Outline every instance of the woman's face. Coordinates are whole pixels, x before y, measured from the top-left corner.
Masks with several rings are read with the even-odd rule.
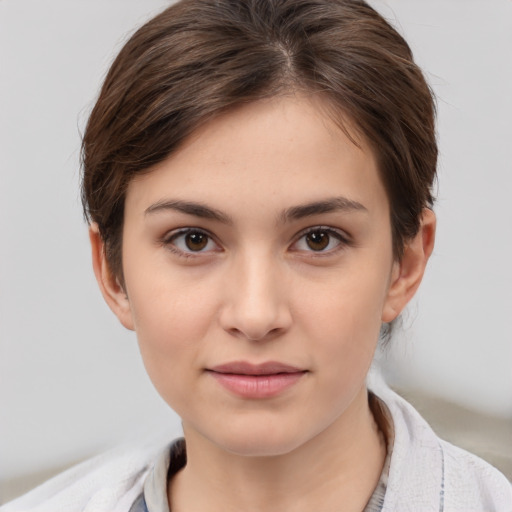
[[[365,378],[374,353],[382,321],[390,321],[396,315],[390,305],[389,288],[399,269],[393,259],[388,199],[378,174],[374,156],[364,143],[358,149],[324,113],[319,101],[301,97],[285,97],[254,103],[214,119],[190,137],[180,150],[147,174],[131,182],[126,199],[123,238],[123,265],[127,296],[125,312],[119,315],[125,326],[136,330],[146,369],[160,395],[182,417],[185,434],[200,437],[229,452],[247,455],[285,454],[349,420],[350,413],[364,401]]]

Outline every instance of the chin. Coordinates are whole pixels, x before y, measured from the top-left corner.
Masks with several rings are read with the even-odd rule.
[[[249,457],[271,457],[289,454],[307,442],[307,436],[294,433],[288,428],[284,428],[284,425],[277,429],[267,424],[258,429],[253,426],[242,430],[238,429],[225,432],[221,438],[210,438],[218,447],[234,455]]]

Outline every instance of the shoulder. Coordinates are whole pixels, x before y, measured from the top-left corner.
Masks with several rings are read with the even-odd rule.
[[[388,485],[383,512],[421,511],[466,512],[512,512],[512,485],[498,470],[478,457],[438,438],[429,425],[410,404],[382,383],[371,389],[381,400],[387,409],[391,419],[394,438],[388,478]]]
[[[155,460],[163,450],[168,449],[168,444],[148,445],[129,448],[119,448],[86,461],[64,472],[19,498],[1,507],[0,512],[107,512],[115,512],[128,511],[133,503],[142,492],[144,481]]]
[[[457,510],[457,496],[464,496],[467,504],[467,511],[478,511],[482,510],[512,512],[512,485],[501,472],[477,456],[468,452],[445,441],[440,440],[444,464],[444,479],[445,487],[450,491],[445,494],[445,504],[448,510]],[[478,504],[487,508],[479,508],[472,504]]]

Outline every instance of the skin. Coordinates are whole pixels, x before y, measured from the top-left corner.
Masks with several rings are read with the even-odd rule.
[[[102,241],[94,224],[90,232],[95,272],[106,301],[124,326],[136,331],[146,369],[160,395],[182,418],[188,457],[187,466],[170,482],[168,491],[173,511],[199,510],[362,511],[378,481],[386,454],[385,444],[369,409],[365,381],[375,350],[382,322],[390,322],[401,312],[418,287],[434,244],[435,216],[425,209],[419,234],[407,243],[401,262],[393,259],[388,200],[372,153],[363,139],[356,147],[324,113],[322,99],[300,96],[287,96],[250,104],[218,117],[199,129],[177,152],[143,176],[132,181],[127,191],[123,235],[124,289],[110,272],[105,260]],[[233,393],[214,379],[211,368],[237,360],[257,364],[275,361],[301,369],[301,377],[290,387],[270,398],[247,398]],[[189,227],[197,230],[193,237],[182,232]]]

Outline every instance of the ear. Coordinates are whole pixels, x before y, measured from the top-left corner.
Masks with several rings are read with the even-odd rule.
[[[425,208],[422,214],[420,229],[415,237],[406,243],[402,259],[394,263],[389,289],[382,315],[382,321],[388,323],[395,319],[402,311],[418,289],[424,274],[428,260],[434,248],[436,224],[436,217],[432,210]]]
[[[119,319],[123,326],[130,330],[134,330],[134,326],[130,304],[127,294],[117,278],[112,274],[106,258],[104,243],[99,231],[97,224],[93,223],[89,229],[89,235],[91,246],[93,267],[96,279],[102,294],[109,307]]]

